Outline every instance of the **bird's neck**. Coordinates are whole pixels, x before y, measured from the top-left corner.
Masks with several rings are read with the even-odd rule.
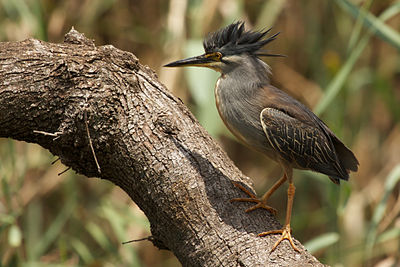
[[[237,61],[238,64],[227,71],[222,72],[221,76],[218,80],[215,89],[215,95],[217,103],[218,104],[222,105],[219,107],[221,116],[225,116],[229,117],[229,113],[238,113],[242,114],[247,112],[257,114],[253,116],[259,121],[259,115],[262,109],[263,108],[253,104],[261,100],[259,99],[266,94],[263,88],[270,86],[270,81],[268,75],[270,72],[269,66],[258,58],[252,57],[241,61]]]
[[[236,63],[235,67],[232,68],[222,73],[222,77],[228,81],[229,81],[244,89],[250,89],[250,87],[257,87],[259,88],[270,84],[269,76],[271,72],[269,67],[266,63],[259,59],[254,57],[248,57],[248,59]]]
[[[262,97],[264,93],[263,87],[269,85],[269,77],[268,79],[269,66],[257,58],[258,62],[249,62],[249,60],[244,60],[243,63],[233,67],[230,71],[224,72],[218,80],[215,89],[215,95],[217,108],[220,115],[226,125],[231,131],[236,136],[245,143],[251,146],[259,146],[256,144],[264,144],[266,140],[260,121],[260,114],[264,106],[260,103],[264,98]]]

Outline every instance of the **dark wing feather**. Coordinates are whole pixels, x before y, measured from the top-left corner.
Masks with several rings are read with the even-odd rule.
[[[347,174],[350,171],[357,171],[359,163],[353,152],[342,143],[339,139],[329,128],[324,122],[320,119],[310,110],[302,104],[296,100],[292,98],[294,101],[294,105],[286,106],[282,110],[289,115],[294,117],[304,123],[311,125],[320,129],[325,135],[328,140],[330,147],[333,147],[337,158],[337,162],[339,162],[340,167],[346,171]]]
[[[276,152],[278,152],[281,158],[286,161],[294,167],[313,170],[328,175],[334,183],[339,183],[339,179],[348,180],[348,171],[341,165],[336,153],[335,147],[323,131],[318,126],[314,127],[288,115],[282,111],[272,108],[265,108],[260,115],[261,123],[266,136],[270,144]]]
[[[355,172],[359,169],[358,168],[359,163],[353,152],[344,145],[328,127],[321,121],[321,122],[325,128],[326,131],[329,135],[338,156],[338,158],[341,164],[346,170]]]
[[[276,88],[271,85],[267,85],[262,92],[264,95],[263,99],[268,99],[268,103],[265,103],[265,107],[273,108],[282,112],[300,123],[306,127],[317,128],[318,132],[326,141],[330,150],[334,151],[335,159],[334,169],[338,169],[340,175],[332,176],[330,177],[332,181],[339,182],[339,178],[347,180],[349,171],[357,171],[359,163],[352,151],[345,146],[328,127],[325,123],[321,120],[309,109],[301,103],[281,90]]]

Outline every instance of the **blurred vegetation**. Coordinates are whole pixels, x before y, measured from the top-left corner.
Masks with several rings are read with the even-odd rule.
[[[202,38],[208,33],[239,19],[257,29],[273,27],[273,32],[281,31],[280,37],[267,48],[274,52],[285,54],[287,58],[266,58],[272,68],[274,84],[290,93],[312,108],[355,153],[360,161],[360,170],[338,188],[325,176],[307,171],[295,171],[296,194],[292,221],[294,236],[305,244],[310,251],[324,263],[334,266],[400,266],[400,129],[399,125],[400,115],[400,2],[392,0],[325,0],[319,1],[247,0],[172,0],[168,1],[152,0],[85,0],[56,1],[46,0],[0,0],[0,41],[14,41],[32,37],[53,42],[61,42],[65,33],[73,26],[100,45],[109,44],[134,53],[142,63],[148,65],[158,73],[161,81],[190,107],[204,127],[218,140],[243,172],[252,178],[260,195],[280,177],[282,171],[275,163],[241,145],[227,131],[216,112],[213,90],[218,75],[211,70],[187,69],[165,69],[160,66],[170,61],[202,53]],[[158,250],[146,241],[123,245],[123,241],[149,236],[149,226],[146,218],[123,191],[106,181],[81,177],[70,171],[58,176],[66,168],[47,151],[35,145],[0,138],[0,266],[180,266],[172,253]],[[279,209],[278,218],[283,220],[286,201],[285,188],[281,188],[271,199],[271,205]]]

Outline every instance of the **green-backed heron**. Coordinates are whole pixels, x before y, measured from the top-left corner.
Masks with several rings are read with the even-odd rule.
[[[283,177],[278,181],[259,199],[239,184],[234,184],[246,193],[250,198],[238,198],[231,201],[241,201],[257,203],[245,212],[263,208],[275,214],[276,210],[267,205],[267,200],[285,181],[289,182],[286,221],[283,229],[270,231],[258,234],[262,236],[273,234],[281,234],[281,238],[276,242],[272,249],[276,248],[282,240],[287,239],[295,250],[299,251],[294,244],[291,235],[290,220],[295,190],[292,177],[293,168],[310,170],[325,174],[336,184],[340,184],[340,179],[348,180],[350,171],[357,171],[359,163],[355,156],[317,116],[304,105],[284,92],[271,85],[269,77],[270,67],[258,57],[263,56],[279,56],[259,50],[265,45],[274,40],[278,34],[265,38],[269,31],[245,31],[243,22],[237,22],[208,35],[203,44],[205,51],[202,55],[181,60],[170,63],[164,66],[171,67],[194,66],[210,68],[222,73],[215,86],[215,95],[218,112],[229,130],[239,139],[252,148],[266,155],[281,165],[284,171]]]

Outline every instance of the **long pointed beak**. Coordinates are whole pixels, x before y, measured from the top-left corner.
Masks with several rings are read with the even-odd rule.
[[[163,66],[166,67],[176,67],[193,66],[208,67],[210,63],[214,63],[217,62],[213,59],[209,57],[206,57],[206,53],[202,55],[188,58],[172,62],[165,65]]]

